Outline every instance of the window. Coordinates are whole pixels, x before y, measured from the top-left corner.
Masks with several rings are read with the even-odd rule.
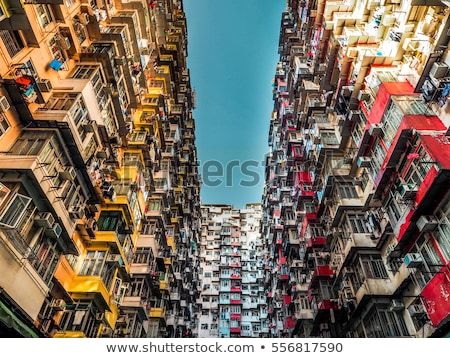
[[[153,211],[161,210],[161,201],[156,199],[150,199],[148,202],[147,206],[148,210]]]
[[[47,110],[60,110],[67,111],[71,109],[77,98],[78,94],[76,93],[53,93],[43,108]]]
[[[387,148],[389,148],[396,134],[404,114],[398,106],[396,102],[391,100],[387,110],[384,115],[382,120],[383,130],[383,139],[385,144]]]
[[[142,225],[141,234],[148,235],[154,235],[156,232],[158,227],[156,222],[147,222]]]
[[[48,284],[51,282],[53,275],[60,258],[60,254],[57,250],[57,244],[56,240],[50,239],[42,235],[41,238],[33,249],[33,254],[29,256],[29,260],[41,278]]]
[[[370,233],[369,226],[363,214],[348,214],[347,217],[347,225],[350,230],[349,232],[352,233]]]
[[[423,267],[419,270],[415,270],[414,274],[420,287],[423,289],[428,282],[432,279],[442,266],[443,264],[431,239],[429,239],[428,235],[421,235],[415,244],[412,248],[410,252],[416,252],[421,254],[423,258]]]
[[[3,113],[0,113],[0,136],[4,134],[10,127],[10,125],[6,117]]]
[[[137,264],[150,264],[150,263],[154,262],[154,257],[153,252],[151,247],[138,247],[135,252],[134,255],[133,262]]]
[[[150,297],[151,293],[151,289],[146,278],[142,276],[132,276],[130,284],[130,288],[127,292],[127,296],[129,295],[133,297],[140,297],[146,299]]]
[[[53,21],[48,5],[44,4],[39,4],[35,5],[35,10],[37,14],[37,17],[38,21],[42,28],[44,28],[48,25]]]
[[[99,276],[102,270],[104,264],[106,260],[106,251],[88,251],[84,259],[82,267],[79,273],[80,276]]]
[[[439,210],[436,215],[439,221],[438,227],[433,231],[433,235],[437,242],[439,248],[444,257],[445,257],[446,261],[450,261],[450,243],[448,238],[450,237],[450,210],[447,209],[447,213],[443,212],[444,211]]]
[[[371,158],[370,165],[370,173],[373,179],[375,180],[386,156],[386,153],[378,138],[376,138],[373,143],[370,152],[369,157]]]
[[[15,194],[15,195],[12,199],[1,217],[0,222],[4,225],[10,227],[16,227],[24,215],[28,207],[32,200],[31,198],[24,195],[19,194]]]
[[[207,330],[209,326],[207,323],[202,323],[201,326],[202,331],[203,330]]]
[[[320,131],[321,143],[325,145],[338,145],[339,143],[339,141],[334,132],[330,131]]]
[[[374,338],[397,337],[408,336],[409,334],[405,323],[402,316],[402,312],[397,312],[391,311],[386,307],[381,307],[377,306],[372,308],[372,309],[363,321],[367,334],[367,338]]]
[[[122,226],[123,220],[122,212],[120,211],[102,211],[97,221],[98,230],[101,231],[116,231]]]
[[[361,255],[359,259],[364,273],[366,278],[380,279],[384,279],[388,278],[388,274],[383,261],[380,255],[375,254],[373,255]]]
[[[84,332],[85,336],[89,338],[94,338],[97,334],[99,326],[99,322],[95,320],[95,314],[98,310],[91,302],[78,300],[73,303],[74,304],[67,305],[62,315],[59,325],[61,328],[61,330],[68,331],[80,331]]]
[[[337,185],[338,192],[341,198],[357,198],[358,196],[358,194],[355,187],[352,185],[351,185],[344,183],[339,183],[338,187]]]
[[[241,306],[237,305],[231,305],[230,308],[230,313],[241,313]]]
[[[432,159],[429,154],[425,151],[423,147],[419,147],[421,148],[416,152],[420,157],[412,161],[407,171],[404,176],[405,182],[409,184],[415,184],[419,185],[424,179],[427,174],[431,169],[434,164]]]

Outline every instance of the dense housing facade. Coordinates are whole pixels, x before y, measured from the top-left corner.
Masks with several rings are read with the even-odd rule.
[[[189,71],[186,66],[187,46],[187,30],[182,1],[163,0],[155,1],[31,1],[5,0],[0,2],[0,71],[1,75],[0,156],[0,337],[180,337],[196,319],[194,303],[198,291],[195,284],[200,216],[199,181],[195,140],[195,122],[191,112],[195,105],[195,94],[191,88]]]
[[[266,240],[273,273],[268,284],[270,317],[275,323],[272,332],[275,336],[314,337],[439,337],[449,335],[449,239],[448,226],[450,190],[448,173],[449,139],[448,97],[450,84],[448,47],[449,37],[449,10],[446,1],[388,0],[315,1],[289,0],[281,21],[279,44],[280,57],[274,80],[274,108],[270,124],[269,143],[271,150],[266,163],[266,178],[263,201],[262,237]]]

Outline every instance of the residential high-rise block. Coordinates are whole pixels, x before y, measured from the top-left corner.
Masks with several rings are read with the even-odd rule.
[[[282,15],[279,44],[280,58],[274,78],[274,108],[270,124],[269,140],[270,152],[266,162],[266,179],[263,197],[262,237],[267,239],[272,274],[269,302],[274,337],[439,337],[448,335],[450,308],[447,301],[450,284],[448,266],[449,237],[447,231],[450,184],[448,178],[449,132],[448,99],[450,84],[448,74],[449,10],[446,2],[352,0],[348,1],[312,1],[288,0],[286,10]]]
[[[261,202],[239,209],[220,204],[201,205],[194,116],[195,96],[186,59],[188,54],[186,18],[181,0],[89,2],[50,0],[0,0],[0,333],[3,337],[444,337],[450,335],[450,231],[449,68],[450,12],[446,1],[394,0],[286,0],[286,11],[281,14],[278,63],[275,70],[264,188]]]
[[[182,2],[169,0],[124,2],[22,1],[1,1],[0,34],[1,110],[0,159],[0,336],[11,337],[181,337],[191,323],[195,323],[193,300],[197,289],[195,285],[200,212],[199,183],[195,142],[195,122],[192,115],[195,99],[186,62],[187,50],[187,27]]]
[[[264,284],[266,278],[264,270],[265,255],[260,230],[260,224],[262,213],[260,204],[247,204],[246,209],[234,209],[230,205],[202,205],[202,225],[200,245],[200,265],[199,272],[201,295],[198,301],[200,314],[199,318],[198,337],[218,337],[222,338],[239,337],[259,337],[268,336],[269,330],[269,324],[267,318],[266,294]]]

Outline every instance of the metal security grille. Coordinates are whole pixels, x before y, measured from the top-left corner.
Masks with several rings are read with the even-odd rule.
[[[17,31],[1,30],[0,31],[0,37],[2,40],[4,44],[10,58],[12,58],[16,55],[24,48],[24,44],[21,38],[19,33]]]

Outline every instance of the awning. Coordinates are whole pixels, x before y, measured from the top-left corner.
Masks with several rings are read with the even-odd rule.
[[[25,338],[39,338],[39,336],[29,327],[16,316],[4,303],[0,302],[0,319],[6,326],[15,330]]]

